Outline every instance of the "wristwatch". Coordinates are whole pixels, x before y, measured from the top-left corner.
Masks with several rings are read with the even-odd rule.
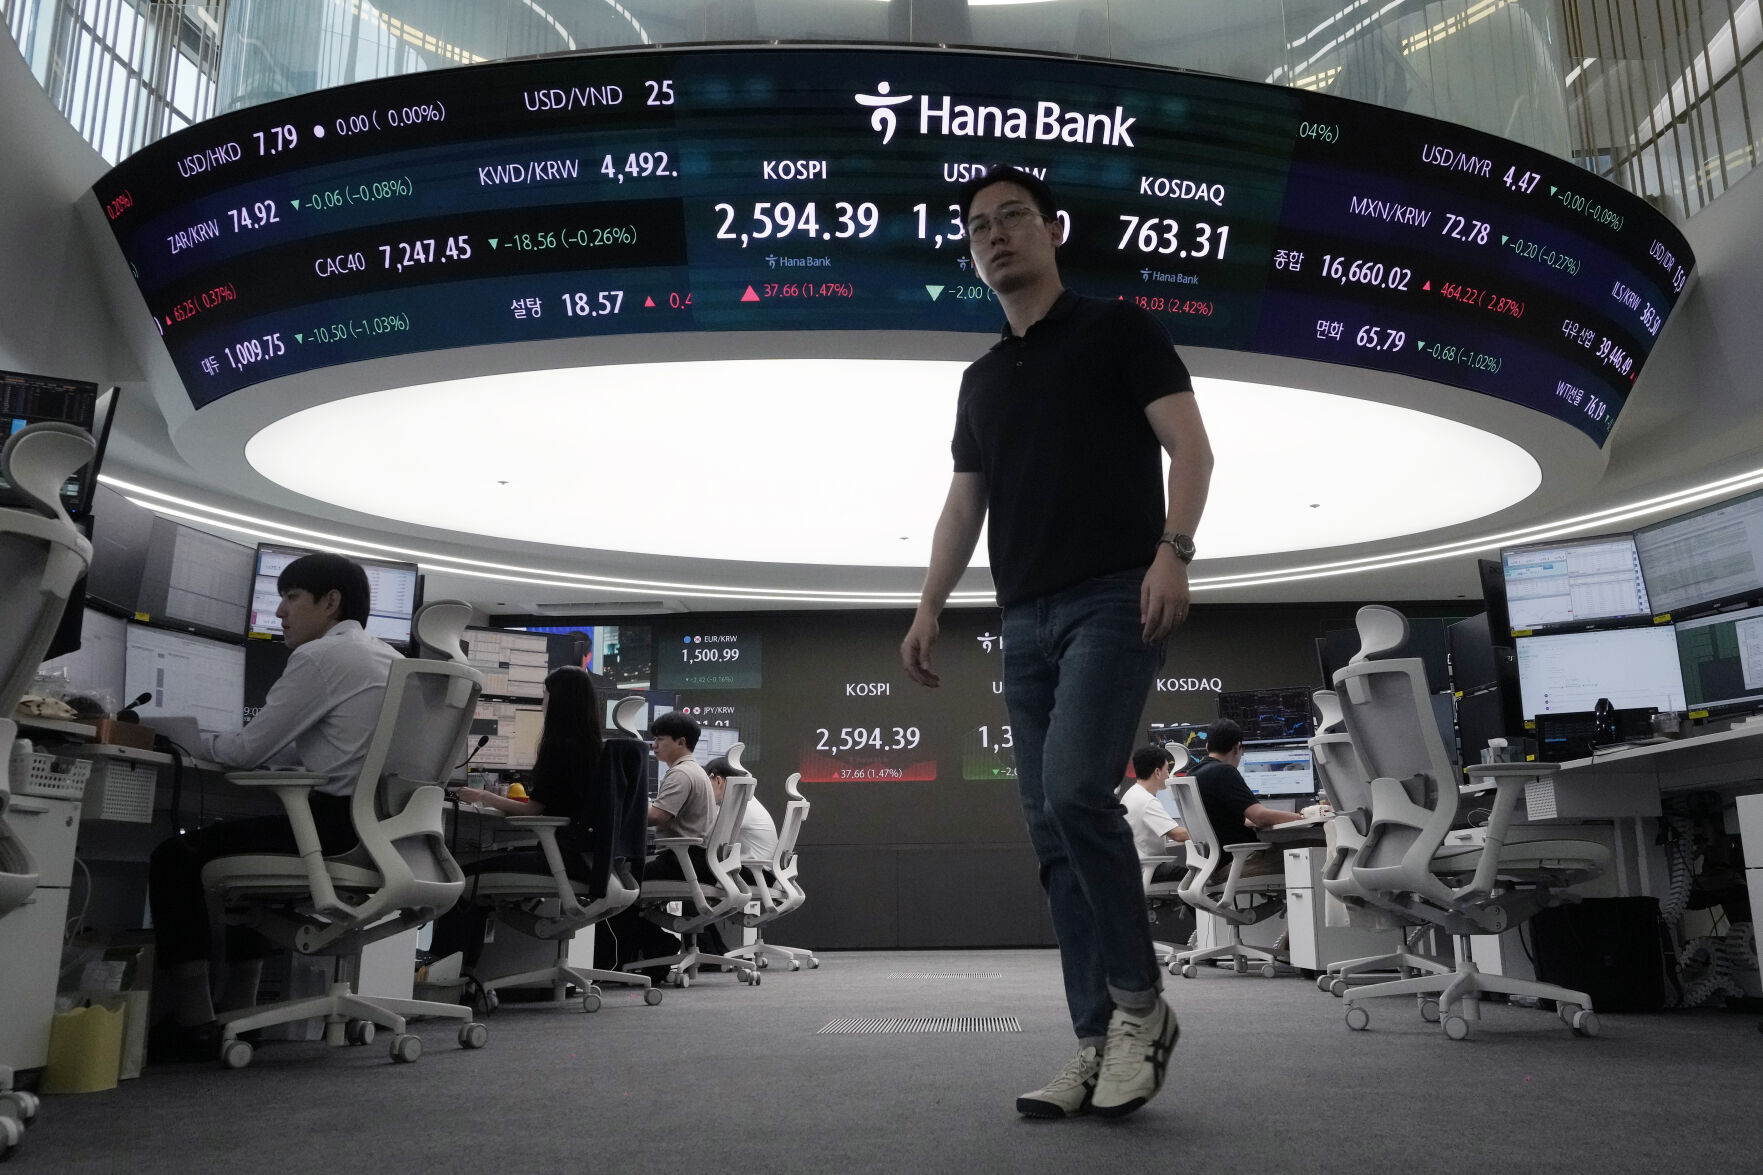
[[[1162,535],[1158,541],[1158,545],[1169,545],[1179,560],[1184,564],[1190,564],[1196,553],[1196,548],[1193,538],[1187,534],[1176,532],[1167,532]]]

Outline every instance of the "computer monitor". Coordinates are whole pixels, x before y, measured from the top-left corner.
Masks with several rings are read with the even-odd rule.
[[[470,729],[470,746],[474,748],[478,737],[487,736],[490,741],[469,760],[472,769],[530,770],[535,765],[543,724],[543,711],[539,706],[509,701],[488,700],[480,697]]]
[[[1635,540],[1653,611],[1658,614],[1671,613],[1703,605],[1763,595],[1763,490],[1637,530]]]
[[[242,727],[245,667],[245,650],[243,645],[132,623],[128,625],[125,660],[125,692],[130,700],[144,693],[152,697],[136,710],[142,717],[167,716],[194,717],[202,730],[217,732],[236,731]]]
[[[468,628],[464,634],[469,664],[484,675],[483,695],[538,700],[543,696],[545,679],[549,671],[548,649],[549,637],[543,634],[511,630]]]
[[[1303,744],[1277,747],[1258,747],[1245,749],[1239,770],[1250,790],[1258,797],[1284,797],[1313,795],[1317,791],[1313,765],[1308,747]]]
[[[1686,709],[1763,709],[1763,606],[1702,618],[1678,622],[1674,627]]]
[[[722,727],[702,726],[699,741],[692,755],[702,765],[717,757],[726,754],[730,747],[741,741],[739,731],[732,727]]]
[[[1227,692],[1219,694],[1219,717],[1234,720],[1242,728],[1244,743],[1291,741],[1310,738],[1314,731],[1311,695],[1314,687],[1300,686],[1260,690]]]
[[[1633,534],[1624,534],[1511,548],[1502,552],[1509,624],[1517,632],[1653,615]]]
[[[654,679],[654,644],[652,627],[645,625],[609,625],[585,623],[522,626],[520,631],[547,634],[550,638],[550,665],[554,668],[564,665],[575,665],[586,669],[615,688],[637,690],[649,689]]]
[[[81,621],[81,643],[79,649],[42,662],[40,674],[65,678],[70,697],[87,697],[103,704],[103,708],[113,712],[135,695],[125,696],[125,665],[127,642],[127,623],[121,618],[87,607]]]
[[[419,600],[419,568],[413,563],[349,556],[365,569],[370,587],[370,614],[366,629],[370,634],[395,645],[407,645],[411,638],[411,620]],[[254,636],[282,636],[281,621],[274,615],[281,601],[276,585],[280,573],[295,559],[314,552],[307,549],[277,544],[261,544],[257,547],[249,632]]]
[[[161,516],[154,516],[134,611],[147,617],[151,623],[236,640],[244,631],[252,600],[255,553],[252,548]]]
[[[1192,760],[1197,760],[1206,754],[1208,725],[1181,723],[1167,724],[1154,724],[1148,729],[1149,741],[1159,745],[1179,745],[1187,749]]]
[[[139,592],[147,560],[156,515],[109,487],[100,485],[94,493],[91,519],[93,552],[86,580],[87,601],[132,615],[139,610]]]
[[[97,384],[0,370],[0,446],[13,434],[34,423],[57,422],[72,424],[91,433],[101,446],[106,427],[99,421],[99,390]],[[92,462],[71,473],[60,489],[62,504],[72,518],[80,519],[89,512],[101,448]],[[17,506],[26,500],[0,477],[0,506]]]
[[[1661,711],[1685,710],[1685,683],[1679,661],[1677,638],[1671,625],[1526,637],[1516,642],[1523,719],[1532,720],[1539,714],[1593,711],[1600,699],[1608,699],[1617,710],[1651,706]]]

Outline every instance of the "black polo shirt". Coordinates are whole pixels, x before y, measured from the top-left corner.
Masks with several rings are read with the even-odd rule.
[[[1001,607],[1036,599],[1095,577],[1150,565],[1166,516],[1160,445],[1143,411],[1162,396],[1192,390],[1190,378],[1161,324],[1148,312],[1130,303],[1084,297],[1068,291],[1019,339],[1006,323],[1000,341],[963,373],[952,448],[956,473],[981,473],[986,478],[990,563]]]

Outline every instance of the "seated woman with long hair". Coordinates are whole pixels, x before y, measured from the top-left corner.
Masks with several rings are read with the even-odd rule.
[[[589,794],[603,748],[600,699],[589,674],[581,668],[566,665],[551,672],[544,681],[543,724],[528,801],[515,800],[472,787],[459,788],[458,799],[492,808],[513,816],[566,816],[572,823],[558,830],[557,839],[568,876],[584,883],[592,879],[588,847]],[[435,923],[431,954],[435,959],[463,951],[467,970],[476,963],[490,907],[472,901],[472,888],[469,880],[463,899]],[[536,846],[497,854],[462,863],[467,876],[490,872],[550,873],[543,851]]]

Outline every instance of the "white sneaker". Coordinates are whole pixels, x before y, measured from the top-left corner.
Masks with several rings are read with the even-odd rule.
[[[1017,1112],[1030,1117],[1053,1118],[1076,1116],[1088,1110],[1102,1060],[1100,1052],[1093,1046],[1086,1046],[1068,1062],[1056,1077],[1044,1087],[1019,1096],[1016,1103]]]
[[[1091,1107],[1100,1117],[1126,1116],[1141,1107],[1155,1095],[1163,1083],[1168,1060],[1180,1033],[1175,1014],[1159,996],[1154,1010],[1142,1016],[1129,1013],[1117,1007],[1111,1018],[1101,1067],[1091,1101]]]

